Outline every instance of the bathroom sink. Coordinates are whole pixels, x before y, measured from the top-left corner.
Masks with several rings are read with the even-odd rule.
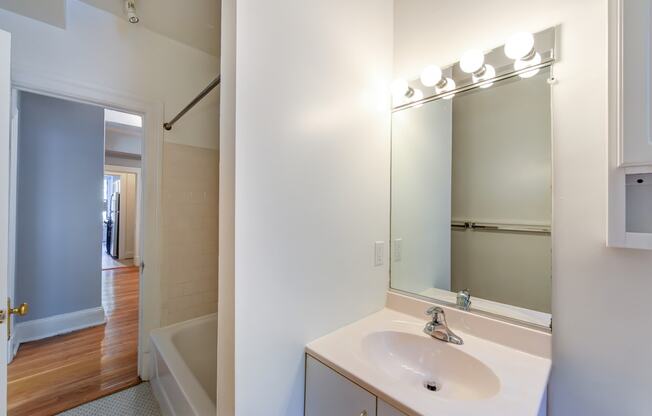
[[[410,315],[386,308],[310,343],[306,347],[306,352],[314,358],[388,403],[409,416],[503,416],[507,415],[530,416],[540,415],[541,402],[545,403],[545,393],[551,364],[550,359],[481,338],[465,330],[465,326],[452,326],[452,330],[464,340],[463,346],[436,340],[423,332],[427,317]],[[513,340],[525,340],[545,342],[543,338],[533,335],[529,329],[516,329],[490,326],[492,333]],[[457,324],[463,321],[459,319],[448,321]]]
[[[432,337],[390,330],[369,333],[362,340],[362,349],[372,363],[389,377],[406,384],[420,393],[437,395],[438,397],[457,400],[480,400],[490,398],[500,391],[500,383],[495,373],[479,360],[464,352],[457,346],[432,339]]]

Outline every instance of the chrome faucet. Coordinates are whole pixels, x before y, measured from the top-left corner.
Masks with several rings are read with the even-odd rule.
[[[425,311],[428,316],[432,316],[432,320],[425,325],[424,332],[432,337],[445,342],[449,342],[458,345],[463,345],[463,340],[447,327],[444,310],[440,307],[434,306]]]
[[[463,289],[465,290],[462,290],[457,293],[456,302],[458,308],[463,310],[465,311],[469,311],[472,303],[470,299],[471,299],[470,291],[467,289]]]

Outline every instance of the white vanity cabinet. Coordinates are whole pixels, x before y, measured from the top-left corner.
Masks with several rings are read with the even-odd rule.
[[[380,399],[377,399],[377,416],[407,416],[406,414],[401,412],[392,406]]]
[[[306,367],[305,416],[376,416],[377,397],[347,379],[321,363],[307,354]]]

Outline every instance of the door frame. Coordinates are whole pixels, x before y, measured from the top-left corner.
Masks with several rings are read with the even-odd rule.
[[[161,326],[161,307],[162,303],[160,263],[160,228],[161,206],[162,153],[164,136],[162,125],[164,121],[164,106],[163,101],[136,96],[128,92],[109,89],[72,80],[12,67],[11,87],[16,90],[33,93],[135,114],[143,116],[143,143],[141,181],[142,185],[142,201],[140,209],[141,213],[147,211],[147,216],[142,215],[139,254],[142,260],[139,287],[138,371],[140,378],[147,381],[150,375],[149,342],[149,331]]]
[[[141,264],[141,255],[140,257],[141,250],[142,232],[143,232],[141,219],[143,214],[142,209],[142,182],[141,184],[142,168],[128,167],[108,164],[104,163],[104,174],[110,173],[127,174],[134,174],[136,178],[136,209],[135,228],[136,232],[135,239],[135,251],[133,260],[135,265]]]

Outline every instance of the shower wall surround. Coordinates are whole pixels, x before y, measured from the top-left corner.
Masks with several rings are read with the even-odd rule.
[[[167,325],[215,312],[217,307],[218,199],[218,151],[213,149],[182,145],[173,143],[165,143],[163,150],[162,209],[161,236],[162,308],[162,326]]]

